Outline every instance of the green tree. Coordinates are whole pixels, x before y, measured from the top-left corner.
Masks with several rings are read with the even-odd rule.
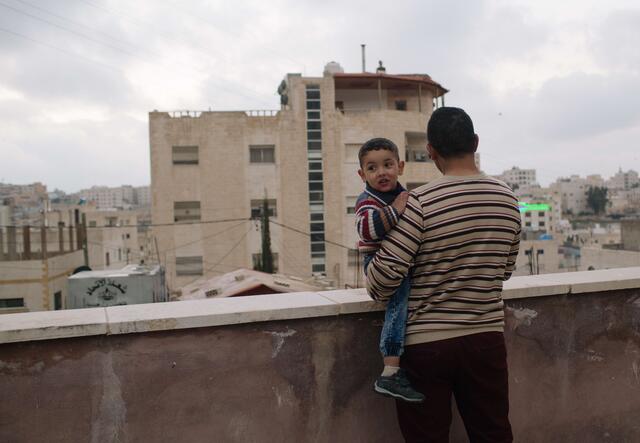
[[[264,196],[260,219],[261,217],[261,240],[262,238],[261,254],[256,264],[255,269],[256,270],[272,274],[274,271],[273,254],[271,248],[269,217],[269,212],[270,212],[268,199],[266,195]]]
[[[596,215],[598,215],[604,212],[606,208],[609,201],[607,194],[608,190],[606,187],[590,186],[587,191],[587,204],[592,210]]]

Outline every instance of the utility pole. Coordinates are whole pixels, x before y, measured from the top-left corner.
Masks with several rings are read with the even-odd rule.
[[[262,245],[261,250],[260,271],[271,274],[274,272],[273,254],[271,248],[269,217],[269,204],[266,192],[263,201],[261,219],[261,235]]]
[[[89,267],[88,246],[88,240],[87,238],[88,236],[86,218],[86,213],[82,213],[82,223],[81,227],[82,235],[82,245],[84,256],[84,260],[85,266]]]

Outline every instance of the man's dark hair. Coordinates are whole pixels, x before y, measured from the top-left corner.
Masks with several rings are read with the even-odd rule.
[[[442,107],[433,112],[427,126],[427,137],[430,144],[442,157],[446,158],[462,156],[466,154],[473,153],[475,148],[475,133],[472,120],[466,112],[460,108],[450,107]]]
[[[388,139],[384,138],[373,138],[364,143],[360,148],[358,155],[360,165],[362,168],[362,161],[365,155],[371,151],[383,150],[387,150],[393,153],[399,162],[399,152],[398,148],[395,143]]]

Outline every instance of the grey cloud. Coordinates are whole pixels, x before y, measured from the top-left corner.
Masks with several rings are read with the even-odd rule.
[[[640,11],[636,10],[619,10],[608,15],[592,37],[592,43],[594,48],[594,52],[605,69],[615,68],[613,69],[631,70],[640,74],[640,52],[637,45],[640,41]]]
[[[535,98],[532,120],[535,131],[548,139],[579,139],[631,126],[640,123],[640,77],[633,75],[614,75],[608,76],[576,74],[567,77],[554,79],[546,82]]]

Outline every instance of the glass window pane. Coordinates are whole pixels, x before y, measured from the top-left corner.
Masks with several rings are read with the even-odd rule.
[[[307,114],[307,119],[312,120],[318,120],[322,117],[319,116],[321,115],[320,112],[316,111],[308,111]]]
[[[310,162],[309,165],[309,170],[313,170],[314,171],[318,170],[322,170],[322,163],[320,162]]]
[[[309,175],[309,180],[312,181],[321,181],[323,180],[323,176],[322,172],[311,172],[307,175]]]
[[[306,98],[309,99],[320,99],[320,91],[318,90],[307,90],[306,93]]]
[[[322,191],[323,189],[323,183],[321,182],[309,182],[308,186],[310,191]]]
[[[319,121],[308,121],[307,124],[307,129],[310,130],[321,130],[321,122]]]
[[[307,109],[312,110],[319,110],[320,108],[320,102],[318,101],[307,101]]]

